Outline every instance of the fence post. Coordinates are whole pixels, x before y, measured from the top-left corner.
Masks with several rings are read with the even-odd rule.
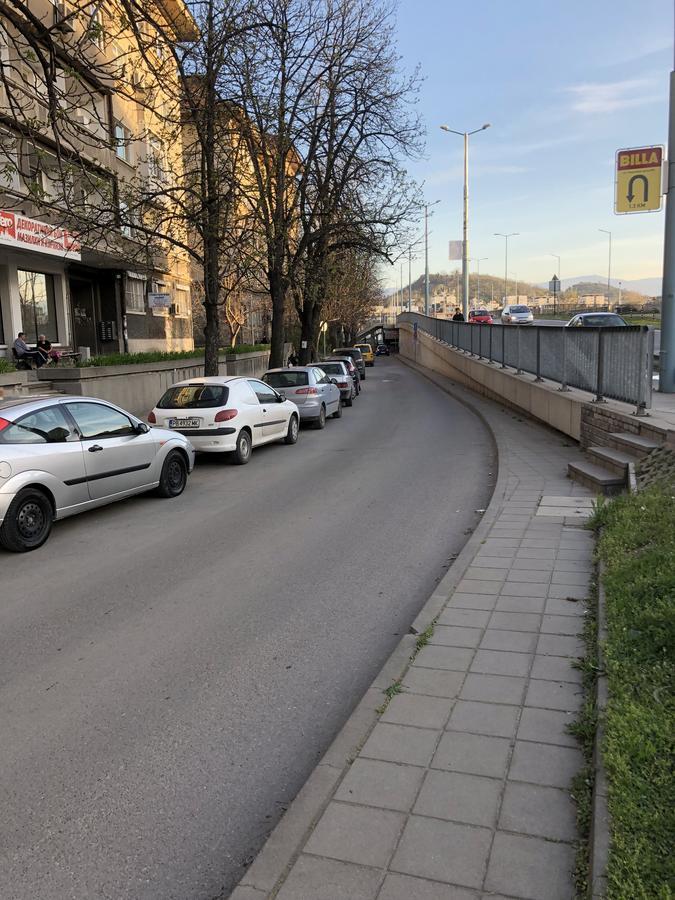
[[[488,345],[488,364],[491,365],[493,364],[492,353],[492,348],[493,326],[488,324],[489,331],[488,332],[489,338]]]
[[[558,390],[561,392],[565,392],[569,391],[566,381],[567,381],[567,349],[568,335],[566,326],[562,326],[562,376],[561,385]]]
[[[482,332],[485,326],[482,324],[477,324],[478,340],[478,360],[482,359]]]
[[[653,356],[654,332],[645,325],[642,334],[641,349],[638,362],[638,385],[637,400],[635,416],[643,416],[647,415],[646,408],[651,406],[652,379],[653,377]]]
[[[505,354],[505,327],[502,323],[501,327],[501,331],[502,339],[501,344],[502,356],[501,369],[506,369]]]
[[[597,363],[596,384],[596,396],[593,402],[599,403],[604,402],[603,391],[604,348],[603,329],[599,327],[598,332]]]
[[[518,375],[522,374],[521,365],[521,330],[522,326],[516,324],[517,334],[517,369],[516,374]]]
[[[536,334],[536,376],[534,380],[536,382],[542,382],[543,380],[540,373],[541,369],[541,326],[536,326],[537,329]]]

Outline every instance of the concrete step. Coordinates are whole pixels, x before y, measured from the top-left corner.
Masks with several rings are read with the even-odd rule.
[[[640,459],[645,457],[653,450],[657,448],[659,444],[635,434],[634,433],[611,433],[610,437],[616,448],[622,451],[632,453]]]
[[[586,461],[568,463],[568,476],[572,479],[596,492],[609,495],[619,493],[624,489],[626,483],[625,476],[619,476],[605,468]]]
[[[607,469],[617,475],[625,478],[627,474],[629,464],[635,465],[640,459],[636,456],[622,451],[611,448],[599,446],[593,446],[588,448],[588,452],[591,462]]]

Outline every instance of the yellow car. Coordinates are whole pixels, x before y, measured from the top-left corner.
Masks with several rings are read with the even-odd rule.
[[[374,366],[374,353],[371,345],[367,343],[361,343],[353,345],[360,350],[364,360],[366,366]]]

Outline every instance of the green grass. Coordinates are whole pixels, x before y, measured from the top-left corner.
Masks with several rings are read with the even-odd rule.
[[[604,577],[608,636],[605,648],[605,661],[610,697],[606,713],[606,734],[602,753],[608,777],[611,846],[608,867],[608,900],[668,900],[674,896],[675,868],[672,844],[675,833],[675,781],[672,770],[675,747],[675,697],[673,691],[675,636],[675,484],[660,483],[639,494],[622,496],[598,509],[593,524],[603,526],[597,553],[607,568]]]
[[[5,358],[0,357],[0,374],[8,373],[16,371],[16,367],[13,362]]]
[[[139,365],[151,363],[178,360],[192,358],[203,358],[204,354],[203,347],[190,351],[168,352],[156,351],[125,354],[116,353],[107,355],[94,356],[87,360],[80,361],[77,365],[82,368],[116,365]],[[269,345],[240,345],[233,350],[229,348],[221,348],[220,353],[230,353],[234,352],[238,354],[269,350]]]

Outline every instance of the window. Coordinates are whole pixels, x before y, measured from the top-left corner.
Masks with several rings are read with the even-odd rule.
[[[163,143],[156,135],[150,135],[148,139],[148,170],[150,178],[155,182],[160,183],[164,182],[165,167],[165,156]]]
[[[146,280],[141,276],[127,273],[125,281],[125,308],[127,312],[145,314],[145,302]]]
[[[68,410],[74,418],[83,439],[101,439],[132,435],[136,434],[136,430],[128,417],[116,410],[103,404],[80,402],[66,404]]]
[[[277,396],[276,392],[262,382],[255,380],[249,380],[248,383],[253,389],[256,395],[258,400],[261,404],[268,403],[273,403],[277,402]]]
[[[132,217],[130,213],[128,204],[124,201],[120,200],[119,205],[120,226],[120,230],[123,236],[130,239],[133,237]]]
[[[53,275],[23,270],[18,270],[18,282],[22,321],[22,328],[26,333],[27,343],[36,343],[40,334],[44,334],[50,342],[58,342],[58,336],[54,295]]]
[[[169,294],[168,285],[162,281],[152,281],[152,293]],[[164,306],[160,307],[153,307],[152,310],[153,315],[158,316],[169,316],[169,309]]]
[[[89,17],[87,28],[87,35],[92,42],[101,50],[104,45],[104,23],[102,13],[99,4],[93,3],[88,6],[86,12]]]
[[[182,285],[176,285],[174,295],[174,301],[176,309],[176,315],[180,317],[186,317],[189,315],[190,303],[190,298],[189,287]]]
[[[60,407],[55,405],[30,414],[21,418],[14,424],[10,424],[3,429],[0,426],[0,444],[34,444],[57,443],[79,439]]]
[[[114,125],[114,137],[115,153],[118,158],[128,163],[131,163],[131,132],[123,123],[116,121]]]
[[[315,368],[313,372],[316,383],[321,384],[331,384],[330,379],[321,369]]]
[[[269,372],[265,374],[264,381],[276,389],[301,387],[309,383],[308,373],[304,371],[286,371],[282,372]]]

